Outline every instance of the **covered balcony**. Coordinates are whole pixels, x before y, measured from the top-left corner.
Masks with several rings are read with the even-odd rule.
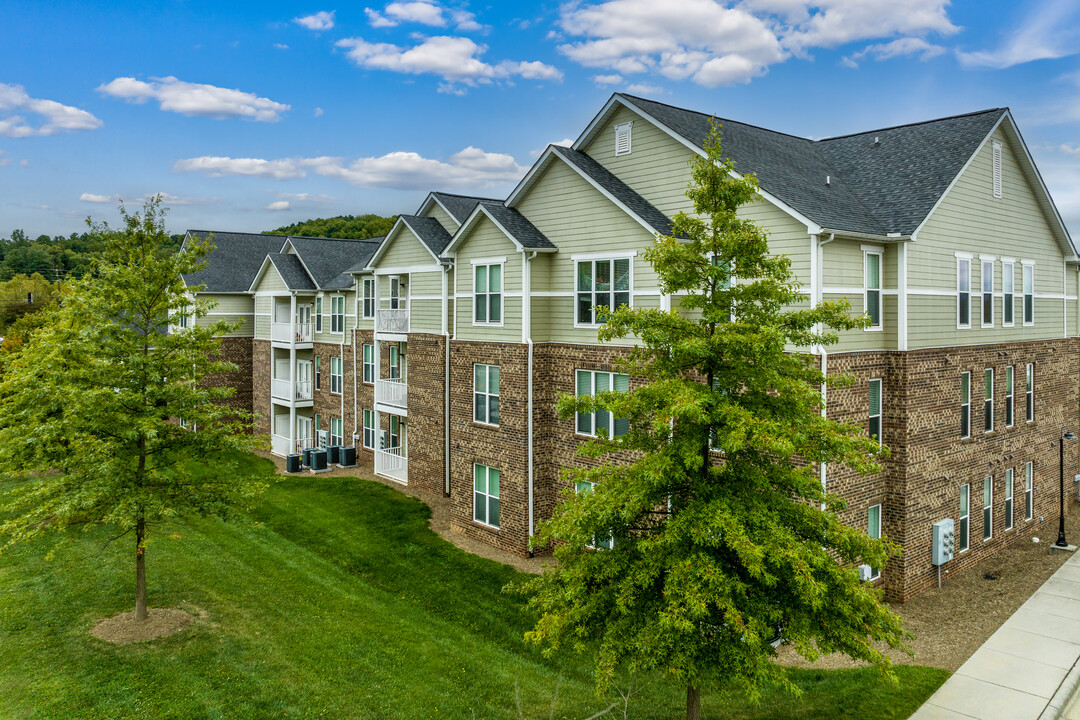
[[[381,333],[394,334],[408,334],[410,326],[410,315],[407,307],[392,309],[382,308],[378,310],[376,321],[376,331]]]
[[[408,459],[403,448],[399,447],[380,449],[375,450],[374,465],[374,470],[377,475],[383,476],[404,484],[408,483]]]

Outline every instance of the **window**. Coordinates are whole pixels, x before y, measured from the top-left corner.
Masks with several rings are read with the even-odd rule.
[[[1034,364],[1029,362],[1026,366],[1026,422],[1032,422],[1034,418]]]
[[[868,330],[882,330],[882,303],[881,280],[881,262],[882,256],[880,251],[868,251],[864,252],[865,278],[864,311],[869,315],[870,323]]]
[[[363,301],[362,308],[362,314],[363,318],[368,319],[373,318],[375,315],[374,278],[364,278],[362,282]]]
[[[344,312],[345,298],[341,295],[336,295],[330,297],[331,305],[331,333],[344,333]]]
[[[958,328],[970,328],[970,322],[971,258],[957,258],[958,315]]]
[[[331,382],[330,393],[340,394],[342,391],[342,362],[340,357],[333,356],[330,358],[331,372]]]
[[[983,526],[983,540],[986,541],[992,538],[993,533],[992,522],[993,481],[992,476],[988,476],[984,480]]]
[[[869,384],[869,436],[881,443],[881,416],[882,394],[882,379],[870,379]]]
[[[389,422],[388,449],[399,449],[401,446],[401,427],[399,415],[390,415]]]
[[[390,284],[389,303],[389,309],[401,309],[402,305],[401,296],[401,282],[399,276],[390,276],[389,279]]]
[[[315,446],[320,447],[325,447],[322,441],[321,420],[321,416],[319,413],[315,413],[313,419],[314,420]]]
[[[499,527],[499,487],[500,477],[499,470],[484,465],[474,464],[474,521],[497,528]]]
[[[608,537],[604,538],[593,537],[592,542],[587,546],[595,549],[603,549],[608,550],[612,549],[614,544],[613,537],[609,535]],[[591,492],[594,488],[596,484],[586,481],[580,481],[576,483],[576,493],[583,493]]]
[[[631,154],[631,139],[632,122],[626,122],[615,126],[615,155],[619,156]]]
[[[1029,521],[1033,519],[1033,463],[1029,460],[1025,465],[1025,521]]]
[[[330,446],[341,446],[343,439],[343,424],[341,418],[331,417],[330,422]]]
[[[1014,322],[1014,264],[1011,262],[1003,262],[1002,267],[1003,307],[1003,326],[1013,326]]]
[[[1025,263],[1022,268],[1023,316],[1023,325],[1034,325],[1034,283],[1033,279],[1034,265]]]
[[[994,428],[994,389],[993,385],[994,375],[994,371],[991,367],[984,371],[984,432],[990,433]]]
[[[985,260],[981,262],[982,306],[981,313],[982,311],[981,323],[983,327],[992,327],[994,323],[994,298],[993,293],[994,279],[993,275],[994,267],[994,262],[991,260]]]
[[[400,347],[397,343],[389,347],[389,380],[401,381]]]
[[[577,301],[576,324],[581,325],[595,325],[600,324],[593,307],[615,308],[631,304],[631,258],[626,258],[577,262]]]
[[[492,264],[474,266],[474,324],[502,324],[502,284],[501,280],[502,272],[502,264]]]
[[[321,389],[321,356],[316,354],[314,357],[314,387],[317,391]]]
[[[1012,468],[1005,470],[1005,505],[1004,530],[1007,531],[1013,529],[1014,519],[1014,473]]]
[[[1012,427],[1014,423],[1014,366],[1011,365],[1006,367],[1005,407],[1006,421],[1006,427]]]
[[[474,364],[474,422],[499,426],[499,366],[494,365]]]
[[[1002,198],[1002,143],[995,141],[992,145],[993,198]]]
[[[970,381],[971,373],[966,371],[961,373],[961,382],[960,386],[961,400],[961,419],[960,426],[962,438],[970,438]]]
[[[868,536],[875,540],[880,540],[881,534],[881,505],[879,504],[869,508],[868,513]],[[875,580],[879,578],[881,573],[881,568],[871,568],[871,574],[870,579]]]
[[[375,353],[373,344],[363,344],[362,349],[362,373],[363,382],[367,384],[373,384],[375,379]]]
[[[323,331],[323,299],[321,295],[315,298],[315,332],[320,333]]]
[[[375,449],[376,430],[375,425],[375,415],[374,411],[365,409],[363,412],[363,440],[362,438],[363,447],[367,449]]]
[[[969,513],[970,485],[965,484],[961,486],[960,501],[959,535],[956,545],[958,554],[967,550],[969,546]]]
[[[578,434],[609,439],[613,439],[629,431],[629,421],[625,419],[612,419],[612,413],[603,409],[592,413],[576,413],[576,430]],[[622,374],[585,370],[576,370],[576,388],[578,396],[593,396],[606,391],[627,392],[629,388],[629,376]]]

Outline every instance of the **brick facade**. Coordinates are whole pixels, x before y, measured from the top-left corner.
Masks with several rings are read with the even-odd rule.
[[[253,412],[253,338],[235,337],[220,338],[221,350],[217,360],[233,363],[237,367],[234,371],[223,373],[210,373],[205,376],[203,383],[211,387],[230,387],[234,389],[232,396],[222,401],[225,406],[238,409],[249,413]]]
[[[406,379],[408,386],[407,446],[409,483],[435,493],[445,493],[445,443],[446,339],[443,335],[425,334],[409,334],[406,346]]]
[[[270,341],[262,340],[252,340],[252,348],[253,366],[251,379],[252,406],[255,417],[255,427],[257,431],[268,436],[271,434],[272,413],[271,394],[272,351]]]

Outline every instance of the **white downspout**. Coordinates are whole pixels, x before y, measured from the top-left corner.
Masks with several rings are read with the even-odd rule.
[[[354,298],[354,324],[350,341],[352,349],[353,404],[354,426],[352,440],[354,447],[357,445],[358,433],[358,388],[356,372],[357,362],[356,364],[357,346],[356,341],[360,315],[360,296],[362,291],[363,283],[362,279],[358,285],[355,274],[353,277],[354,284],[354,288],[359,286],[360,290],[355,293]]]
[[[449,283],[448,274],[452,266],[447,265],[443,268],[442,279],[442,318],[441,325],[444,338],[444,433],[444,493],[447,498],[451,496],[450,435],[450,340],[448,314],[449,307],[448,298]]]
[[[378,274],[373,273],[373,289],[375,309],[373,340],[373,359],[375,366],[373,374],[373,418],[375,433],[373,445],[373,469],[378,466],[378,454],[381,450],[380,442],[382,430],[380,414],[378,408],[378,384],[381,374],[381,351],[379,337],[379,314],[381,307],[381,301]]]
[[[830,233],[829,239],[823,241],[817,240],[816,294],[815,306],[823,300],[823,278],[824,246],[835,240],[835,234]],[[822,418],[827,418],[827,384],[823,382],[821,390],[821,414]],[[827,360],[828,354],[823,344],[819,349],[821,360],[821,371],[823,375],[827,375]],[[827,489],[827,463],[823,462],[820,465],[820,480],[823,492]]]
[[[534,436],[533,400],[534,350],[531,335],[531,260],[536,257],[537,252],[528,253],[522,250],[523,261],[522,292],[522,339],[527,348],[527,463],[528,485],[528,536],[531,540],[534,534]],[[533,554],[530,547],[529,556]]]
[[[289,356],[290,388],[294,388],[296,368],[296,296],[294,291],[290,296],[290,345]],[[295,392],[290,392],[290,399],[289,442],[287,454],[295,453],[296,448],[296,421]]]

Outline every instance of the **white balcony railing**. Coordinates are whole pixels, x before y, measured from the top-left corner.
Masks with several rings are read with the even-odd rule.
[[[381,449],[375,451],[374,466],[375,473],[392,479],[407,485],[408,477],[408,458],[404,454],[401,447]]]
[[[297,381],[295,385],[294,399],[300,401],[313,400],[312,382],[310,381]]]
[[[312,327],[311,323],[298,323],[294,324],[274,322],[271,325],[271,335],[272,341],[282,343],[308,343],[312,342]]]
[[[272,453],[279,456],[290,454],[289,439],[275,434],[271,436]]]
[[[379,309],[377,315],[377,330],[381,332],[404,334],[409,333],[409,310],[407,309]]]
[[[398,380],[394,380],[379,378],[376,382],[375,388],[376,402],[387,405],[407,409],[408,390],[407,383]]]
[[[291,380],[274,378],[271,382],[271,393],[273,398],[282,401],[288,402],[290,398],[290,394]]]

